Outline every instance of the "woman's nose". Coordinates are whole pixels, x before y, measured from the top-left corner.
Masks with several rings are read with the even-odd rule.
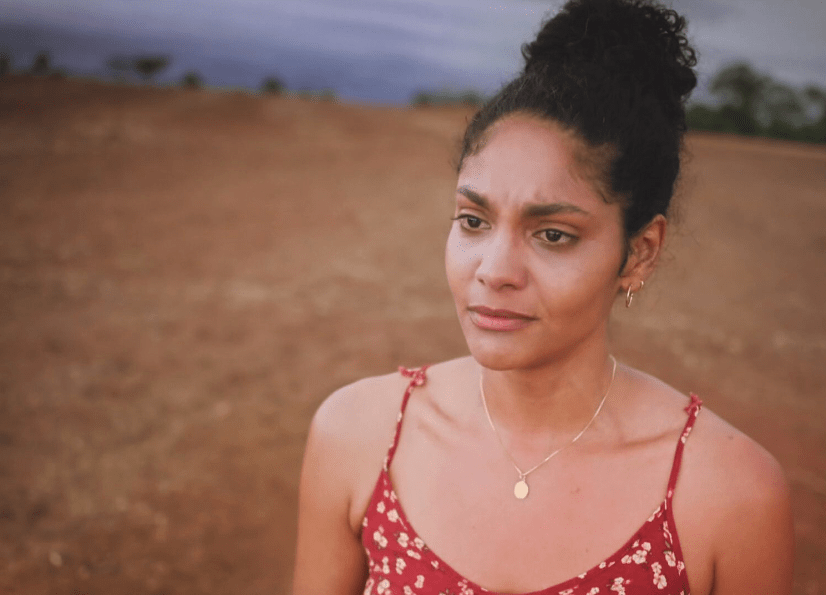
[[[482,251],[480,261],[476,271],[476,279],[493,290],[500,290],[509,287],[515,289],[524,288],[527,278],[527,272],[524,265],[522,251],[517,238],[511,237],[507,234],[497,234],[492,236]]]

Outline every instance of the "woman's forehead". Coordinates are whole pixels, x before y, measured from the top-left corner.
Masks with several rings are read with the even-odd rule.
[[[551,122],[546,122],[534,117],[520,115],[508,117],[497,123],[478,152],[467,157],[459,175],[458,186],[485,198],[494,206],[500,202],[502,207],[507,203],[567,203],[578,204],[583,210],[590,211],[598,204],[604,206],[604,200],[582,168],[575,152],[579,149],[570,134]],[[594,205],[590,209],[583,205]]]

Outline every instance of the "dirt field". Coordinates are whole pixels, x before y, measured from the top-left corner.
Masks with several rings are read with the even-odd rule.
[[[235,93],[120,87],[80,81],[0,78],[0,592],[30,594],[287,594],[295,530],[296,487],[306,430],[315,407],[332,389],[360,377],[455,356],[465,351],[442,269],[442,252],[451,213],[454,145],[469,112],[445,109],[375,108]],[[614,332],[617,355],[686,391],[698,391],[709,406],[766,446],[785,466],[793,487],[798,549],[795,590],[797,595],[826,593],[826,148],[693,135],[681,201],[682,219],[661,269],[631,310],[617,307]]]

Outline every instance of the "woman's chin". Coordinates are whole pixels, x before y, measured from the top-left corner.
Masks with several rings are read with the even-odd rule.
[[[524,344],[499,339],[493,340],[482,338],[473,338],[467,341],[468,347],[472,357],[482,366],[489,369],[500,371],[531,368],[536,367],[542,360],[542,354],[526,349]]]

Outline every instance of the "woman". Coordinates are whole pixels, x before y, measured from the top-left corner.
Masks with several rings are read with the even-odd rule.
[[[606,326],[617,295],[629,307],[655,268],[665,238],[668,207],[677,175],[684,122],[683,102],[695,84],[694,53],[684,37],[684,19],[656,3],[637,0],[571,0],[524,49],[525,70],[474,117],[466,132],[458,170],[455,215],[446,250],[446,271],[471,356],[414,371],[363,380],[334,393],[317,412],[310,431],[301,484],[294,594],[522,593],[572,595],[605,593],[722,595],[791,592],[792,538],[787,484],[776,462],[760,447],[690,398],[652,377],[617,362],[610,353]]]

